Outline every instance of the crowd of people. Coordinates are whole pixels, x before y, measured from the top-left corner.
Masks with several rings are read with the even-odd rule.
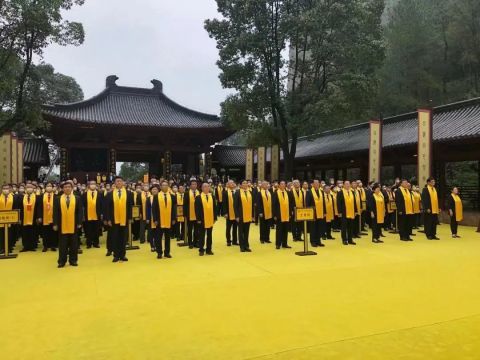
[[[295,180],[288,182],[283,180],[271,182],[243,180],[237,183],[233,180],[222,181],[210,179],[202,182],[197,176],[182,180],[152,179],[147,183],[126,183],[122,177],[116,175],[110,183],[98,183],[93,179],[82,185],[75,179],[65,181],[60,184],[49,182],[40,183],[33,181],[20,184],[3,184],[0,199],[0,211],[19,209],[21,223],[9,225],[8,251],[11,252],[21,238],[22,252],[36,251],[41,243],[43,252],[59,250],[58,267],[63,268],[67,263],[77,267],[82,236],[87,249],[100,247],[100,237],[106,232],[107,256],[113,256],[113,262],[127,262],[126,251],[129,240],[147,243],[158,258],[171,258],[171,239],[182,241],[191,249],[197,249],[200,256],[213,255],[213,229],[218,218],[225,217],[225,240],[227,246],[238,246],[241,252],[250,252],[250,228],[252,224],[259,225],[259,243],[265,244],[271,243],[271,232],[275,232],[275,249],[291,249],[288,241],[290,232],[293,241],[306,241],[307,233],[312,247],[324,247],[327,240],[334,240],[333,233],[340,233],[343,245],[356,245],[355,239],[368,234],[366,227],[370,228],[372,243],[382,243],[383,231],[397,231],[401,241],[411,241],[415,230],[422,226],[428,240],[439,240],[436,231],[440,206],[434,178],[429,178],[423,189],[397,178],[393,187],[371,182],[365,187],[361,181],[345,181],[330,179],[328,183],[319,179],[310,182]],[[446,209],[450,215],[452,237],[458,238],[458,222],[462,220],[463,210],[458,188],[453,188],[446,202]],[[314,208],[314,220],[309,222],[306,235],[303,221],[296,221],[295,212],[296,208]],[[0,228],[0,253],[5,253],[4,231]]]

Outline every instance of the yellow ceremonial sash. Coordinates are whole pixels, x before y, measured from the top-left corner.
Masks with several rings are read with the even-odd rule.
[[[421,196],[418,192],[414,191],[415,192],[412,192],[414,202],[413,203],[413,209],[415,214],[419,214],[421,209],[420,208]]]
[[[285,191],[278,190],[277,193],[278,198],[280,207],[280,218],[281,222],[286,222],[290,221],[289,212],[289,204],[288,193]]]
[[[250,192],[251,191],[240,190],[240,194],[242,205],[242,207],[243,223],[253,222],[252,211],[252,196]]]
[[[47,193],[46,192],[43,196],[43,225],[49,225],[53,223],[53,197],[54,197],[53,193],[50,193],[50,200]]]
[[[69,206],[67,209],[66,199],[67,195],[63,194],[60,199],[61,217],[61,234],[75,234],[75,216],[76,198],[72,193],[70,196],[70,201]]]
[[[355,190],[354,191],[355,195],[355,199],[357,210],[357,215],[360,215],[362,210],[361,200],[360,193],[358,189],[357,189]]]
[[[394,201],[393,193],[392,192],[388,192],[388,199],[387,206],[387,210],[389,214],[394,212],[394,210],[392,206],[392,204]]]
[[[348,190],[342,189],[343,195],[344,195],[345,207],[345,214],[342,215],[349,219],[353,219],[355,218],[355,214],[354,197],[352,190],[346,191]]]
[[[184,202],[183,196],[185,195],[177,192],[176,197],[177,205],[183,206]],[[183,216],[177,216],[177,221],[182,222],[186,221],[185,220]]]
[[[405,214],[409,215],[413,214],[413,201],[409,190],[402,187],[400,187],[401,190],[404,198],[405,208]]]
[[[117,224],[122,226],[126,226],[127,222],[127,192],[125,188],[121,188],[121,196],[119,199],[118,195],[118,191],[116,188],[113,192],[114,214],[114,224]]]
[[[321,191],[320,194],[321,195],[317,195],[316,191],[313,187],[311,190],[312,195],[314,199],[315,209],[316,219],[322,219],[325,217],[324,214],[324,205],[323,194]]]
[[[333,201],[334,211],[334,215],[337,216],[338,216],[338,211],[337,196],[337,192],[333,191],[332,192]]]
[[[189,209],[189,220],[191,221],[195,221],[196,219],[195,208],[195,204],[194,206],[196,196],[198,196],[198,190],[195,190],[194,195],[190,189],[189,191],[190,206]]]
[[[452,196],[454,200],[455,206],[455,217],[458,222],[463,220],[463,205],[461,200],[459,196],[452,193]]]
[[[379,194],[373,193],[375,194],[373,194],[376,206],[377,220],[377,224],[382,224],[384,223],[385,211],[385,201],[384,197],[381,193]]]
[[[295,203],[295,207],[298,208],[303,208],[304,198],[304,194],[302,190],[300,190],[299,189],[298,194],[296,189],[294,189],[292,190],[294,197]]]
[[[228,219],[231,220],[235,220],[234,202],[233,197],[233,193],[235,193],[231,190],[228,190]]]
[[[28,199],[28,194],[25,194],[23,200],[23,208],[24,212],[23,217],[23,225],[33,225],[33,219],[36,200],[36,195],[32,193],[30,196],[30,201],[26,200]]]
[[[217,198],[219,203],[223,202],[223,188],[220,186],[218,186],[217,189]]]
[[[12,194],[10,192],[6,197],[3,193],[1,196],[0,201],[0,209],[1,211],[6,210],[12,210],[13,206],[13,202],[14,198]]]
[[[96,202],[97,204],[97,198],[98,192],[96,191],[87,190],[87,195],[86,193],[87,199],[87,221],[93,221],[98,220],[97,213]],[[93,193],[93,197],[92,199],[92,195]]]
[[[430,195],[431,205],[431,213],[434,214],[439,214],[439,210],[438,199],[437,193],[435,188],[430,186],[427,186],[428,191]]]
[[[147,217],[146,211],[147,199],[149,196],[149,192],[147,192],[143,191],[141,195],[142,203],[142,220],[145,221],[146,221]]]
[[[265,220],[268,220],[272,218],[272,195],[271,195],[267,197],[267,192],[270,192],[267,190],[261,190],[262,201],[263,205],[264,213],[263,215]]]
[[[167,193],[160,192],[158,195],[158,199],[160,219],[160,228],[167,229],[171,228],[172,204],[171,194]],[[166,202],[165,200],[165,196],[163,195],[167,195],[166,198]]]
[[[210,195],[207,202],[207,195],[203,193],[202,192],[201,196],[204,218],[204,227],[205,229],[209,229],[213,227],[214,223],[214,212],[213,199]]]
[[[362,211],[365,211],[366,209],[366,194],[364,189],[362,188],[359,189],[361,203],[361,207]]]
[[[333,200],[333,195],[329,194],[326,194],[325,196],[326,222],[329,223],[334,219],[334,202],[333,204],[334,198]]]

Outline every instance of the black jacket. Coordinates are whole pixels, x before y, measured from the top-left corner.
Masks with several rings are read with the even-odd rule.
[[[265,215],[265,211],[264,207],[262,194],[261,191],[259,191],[256,199],[257,211],[258,214]],[[273,196],[271,191],[269,190],[268,189],[266,193],[267,193],[269,198],[271,202],[272,210],[272,218],[273,216]]]
[[[272,211],[273,217],[277,219],[277,221],[281,221],[281,217],[280,202],[278,196],[282,196],[281,190],[277,190],[274,194],[273,196],[272,203]],[[294,206],[294,202],[293,195],[287,191],[286,190],[284,191],[289,201],[289,220],[292,218],[293,214]]]
[[[194,207],[195,209],[195,199],[191,205],[190,202],[190,192],[193,190],[189,189],[184,193],[183,212],[185,217],[189,222],[190,207]],[[200,195],[200,193],[197,189],[196,192],[197,190]]]
[[[451,193],[447,198],[447,210],[451,210],[453,213],[453,217],[456,218],[456,215],[455,202],[453,197]]]
[[[371,218],[371,212],[373,212],[376,220],[378,218],[378,214],[377,210],[376,203],[373,193],[367,199],[367,207],[369,214],[368,212],[368,217]],[[385,199],[382,193],[379,194],[382,195],[384,202],[384,215],[385,217],[387,207],[386,209]]]
[[[194,204],[195,208],[195,212],[197,220],[196,221],[201,223],[203,227],[204,225],[204,217],[205,219],[201,194],[195,198],[195,202]],[[217,212],[215,211],[216,207],[216,201],[215,196],[212,195],[214,194],[209,194],[209,201],[213,201],[213,209],[214,223],[217,219]]]
[[[405,213],[405,201],[404,197],[403,192],[399,187],[395,192],[395,200],[398,214],[401,215]],[[411,200],[413,205],[413,198],[411,193],[409,189],[408,191],[410,194]]]
[[[160,222],[161,214],[162,210],[159,205],[159,196],[164,196],[163,191],[153,197],[153,201],[151,207],[151,216],[153,220],[153,221],[158,223],[158,227],[160,226]],[[172,226],[174,221],[176,221],[177,212],[176,207],[176,198],[174,195],[168,194],[166,195],[171,197],[172,210],[171,208],[171,218],[170,227]]]
[[[346,210],[344,194],[343,189],[337,193],[337,201],[338,213],[343,217],[347,216],[346,215]],[[355,193],[352,189],[349,190],[353,198],[354,210],[354,214],[357,214],[358,211]]]
[[[104,197],[103,193],[97,190],[96,209],[96,211],[97,219],[100,220],[103,213],[103,207]],[[84,220],[87,221],[88,219],[88,208],[87,195],[90,193],[86,191],[81,197],[84,211]]]
[[[254,209],[255,199],[253,193],[248,190],[238,189],[240,190],[237,190],[234,196],[234,201],[235,217],[240,220],[238,221],[242,223],[243,223],[243,207],[241,199],[241,191],[245,191],[249,192],[252,198],[252,205],[251,209],[252,219],[252,223],[254,220]]]
[[[313,187],[306,193],[306,206],[309,207],[313,207],[315,211],[315,216],[317,220],[317,218],[316,209],[314,197],[312,192],[317,190],[315,190]],[[318,196],[322,198],[323,204],[323,212],[325,218],[326,211],[325,196],[324,192],[319,189],[318,192]]]
[[[59,234],[63,233],[62,232],[61,223],[62,225],[62,217],[61,206],[60,202],[61,196],[58,196],[54,199],[55,203],[53,209],[53,224],[58,227]],[[75,232],[83,221],[83,205],[80,196],[72,194],[75,198],[75,222],[74,226]],[[72,204],[69,205],[72,206]]]
[[[104,220],[107,221],[111,221],[113,226],[114,224],[114,208],[113,195],[113,191],[118,191],[115,189],[107,194],[105,198],[105,205]],[[127,198],[126,207],[127,207],[126,215],[127,223],[132,218],[133,196],[132,192],[131,192],[127,190],[126,192]]]
[[[425,186],[422,191],[421,199],[422,201],[422,207],[424,212],[428,212],[428,210],[432,210],[430,193],[428,190],[427,186]],[[437,201],[439,202],[438,192],[437,190]],[[439,204],[439,209],[440,207],[440,202]]]
[[[222,210],[222,214],[229,216],[228,210],[229,212],[229,201],[228,192],[231,190],[229,189],[224,189],[223,192]],[[233,203],[233,207],[235,213],[235,200],[236,193],[234,193],[232,197]],[[235,214],[233,215],[236,216]]]

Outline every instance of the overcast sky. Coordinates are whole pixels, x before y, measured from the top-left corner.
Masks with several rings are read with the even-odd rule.
[[[86,0],[85,5],[73,9],[65,14],[68,20],[82,22],[86,33],[84,44],[78,47],[68,47],[50,46],[45,52],[44,61],[53,65],[57,71],[75,78],[82,88],[86,98],[96,95],[105,88],[105,77],[113,74],[119,76],[118,85],[142,87],[151,87],[150,81],[155,78],[162,81],[165,94],[177,102],[193,109],[209,113],[219,114],[219,105],[226,95],[228,90],[223,90],[218,79],[219,71],[215,63],[218,55],[214,40],[210,39],[203,27],[205,19],[217,16],[215,0]]]

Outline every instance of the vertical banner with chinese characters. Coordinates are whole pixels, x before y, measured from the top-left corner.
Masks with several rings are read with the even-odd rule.
[[[17,155],[18,153],[17,160],[18,182],[20,183],[24,181],[23,174],[24,163],[23,162],[23,155],[24,143],[22,140],[18,140],[17,145]]]
[[[432,167],[432,139],[433,135],[432,124],[432,111],[428,109],[418,109],[418,155],[417,153],[418,160],[418,183],[421,188],[426,184],[427,178],[431,177]]]
[[[259,147],[257,153],[257,178],[258,182],[266,180],[265,178],[265,174],[266,154],[266,148],[264,147]]]
[[[18,168],[17,170],[18,164],[18,140],[16,136],[12,136],[11,143],[11,182],[16,184],[17,182],[18,184]]]
[[[68,170],[67,166],[68,162],[68,158],[67,160],[68,153],[66,148],[60,148],[60,179],[61,177],[62,181],[67,180],[67,174]]]
[[[169,179],[171,176],[171,151],[167,150],[164,154],[163,170],[163,174],[164,178]]]
[[[114,149],[110,149],[109,159],[110,159],[109,163],[110,167],[110,173],[114,175],[116,174],[116,150]]]
[[[12,138],[10,133],[6,133],[0,137],[0,184],[11,183],[11,142]]]
[[[381,120],[370,120],[370,133],[369,156],[369,172],[368,176],[369,182],[372,181],[379,182],[381,175],[381,168],[382,136],[382,124]]]
[[[245,172],[245,179],[250,180],[254,179],[253,178],[254,164],[254,156],[253,149],[247,148],[246,153],[246,158],[245,167],[246,165]]]
[[[207,175],[210,176],[212,172],[212,155],[209,151],[209,153],[205,153],[205,165],[204,170],[205,168],[205,174],[203,175]]]
[[[272,145],[271,150],[271,181],[274,181],[279,179],[280,154],[279,145]]]

